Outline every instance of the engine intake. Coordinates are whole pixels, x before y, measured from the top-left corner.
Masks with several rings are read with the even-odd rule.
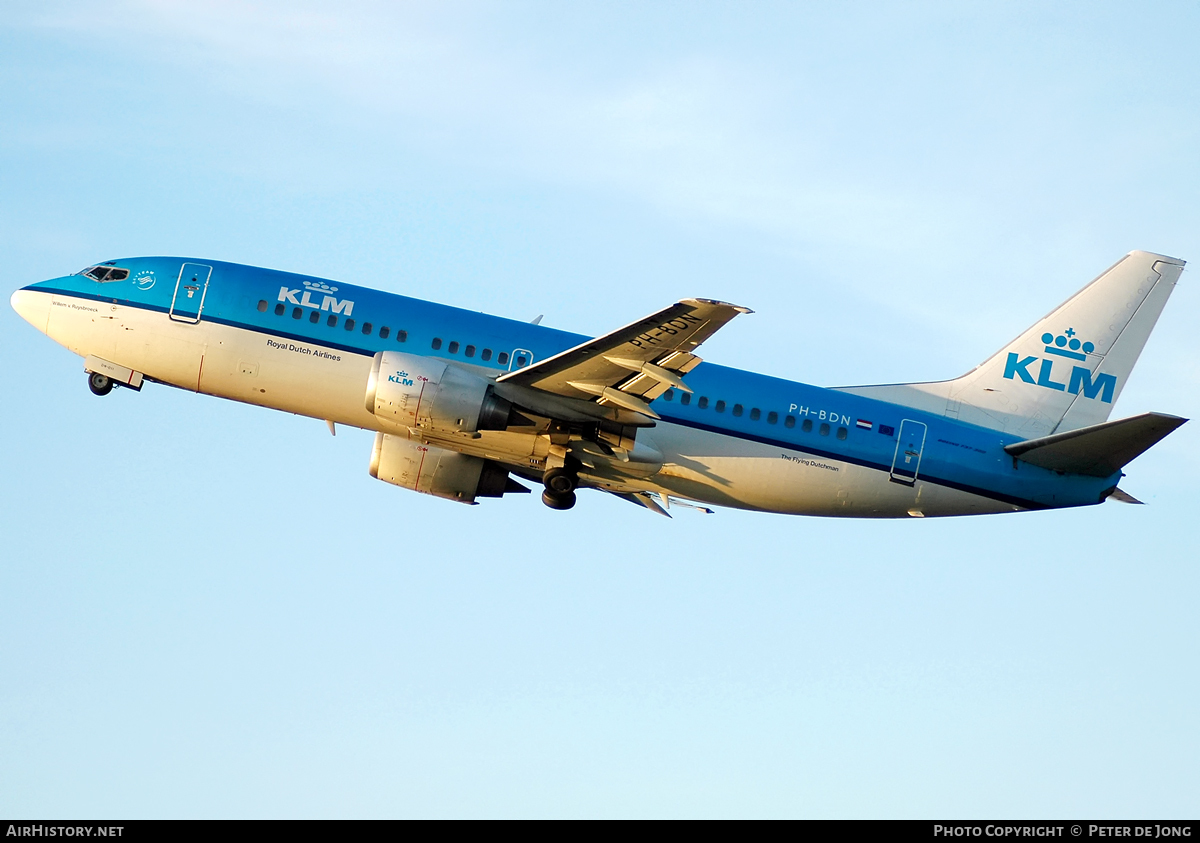
[[[493,385],[484,378],[444,361],[401,352],[386,351],[376,353],[366,389],[366,407],[387,429],[397,432],[418,428],[437,432],[469,432],[506,429],[513,414],[512,403],[494,393]]]
[[[413,491],[466,503],[474,503],[477,497],[500,497],[506,493],[528,493],[528,489],[510,478],[507,469],[495,462],[380,432],[376,436],[369,471],[372,477]]]

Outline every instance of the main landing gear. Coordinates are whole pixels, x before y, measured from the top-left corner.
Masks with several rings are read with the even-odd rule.
[[[543,480],[545,489],[542,495],[542,502],[552,509],[561,510],[568,510],[576,504],[576,495],[575,491],[578,486],[578,474],[567,467],[550,469],[544,473]]]
[[[102,396],[109,394],[112,390],[114,386],[114,382],[106,375],[96,372],[88,373],[88,387],[95,395]]]

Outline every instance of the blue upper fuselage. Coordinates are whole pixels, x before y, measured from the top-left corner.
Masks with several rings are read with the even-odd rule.
[[[665,421],[889,472],[897,449],[896,433],[905,419],[928,425],[920,467],[920,479],[1029,508],[1095,504],[1119,481],[1120,471],[1107,478],[1064,475],[1015,460],[1002,449],[1019,437],[891,403],[704,362],[686,376],[694,393],[684,405],[684,394],[671,390],[652,404]],[[326,279],[211,260],[195,260],[212,271],[202,302],[202,320],[371,357],[381,350],[399,351],[492,369],[496,374],[546,358],[591,339],[585,336]],[[100,282],[79,273],[46,281],[29,288],[168,313],[175,299],[180,265],[192,259],[148,257],[109,262],[130,271],[122,280]]]

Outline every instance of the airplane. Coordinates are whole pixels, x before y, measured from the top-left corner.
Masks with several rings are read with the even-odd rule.
[[[101,263],[15,291],[10,304],[26,321],[83,359],[88,386],[96,396],[156,383],[324,420],[334,435],[338,424],[375,431],[370,476],[402,488],[464,503],[531,490],[519,480],[542,486],[542,501],[556,511],[574,507],[578,489],[599,489],[665,516],[673,506],[711,512],[711,506],[822,516],[906,518],[998,513],[1095,505],[1107,500],[1140,503],[1118,487],[1125,466],[1187,420],[1153,412],[1108,422],[1112,408],[1183,269],[1183,260],[1135,250],[967,374],[947,381],[825,388],[702,362],[696,348],[747,308],[707,298],[685,299],[596,339],[523,322],[316,277],[216,261],[174,257],[140,257]]]

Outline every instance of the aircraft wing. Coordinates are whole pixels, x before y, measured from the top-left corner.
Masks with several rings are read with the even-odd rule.
[[[620,329],[498,378],[497,383],[528,387],[571,399],[582,399],[659,418],[648,404],[671,387],[691,392],[681,378],[702,361],[692,351],[738,314],[753,312],[746,308],[708,299],[685,299]]]

